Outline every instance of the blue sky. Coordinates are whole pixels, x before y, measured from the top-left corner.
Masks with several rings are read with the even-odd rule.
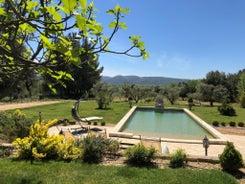
[[[128,37],[131,35],[140,35],[145,43],[147,49],[150,53],[150,58],[144,61],[140,58],[133,58],[120,55],[106,54],[100,54],[99,59],[100,65],[104,67],[103,75],[107,76],[124,75],[153,76],[157,76],[192,79],[200,79],[205,77],[207,73],[213,70],[218,70],[227,73],[235,73],[245,68],[245,0],[143,0],[94,0],[95,6],[98,10],[97,14],[97,18],[105,28],[105,34],[109,34],[107,27],[108,23],[112,20],[105,12],[107,9],[112,8],[117,4],[124,8],[126,7],[130,8],[130,13],[123,19],[128,27],[126,31],[120,30],[111,44],[110,48],[117,50],[122,50],[130,47]]]

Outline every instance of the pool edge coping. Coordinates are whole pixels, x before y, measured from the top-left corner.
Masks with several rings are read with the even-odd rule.
[[[138,135],[134,135],[133,133],[121,132],[120,131],[121,129],[124,125],[126,121],[127,121],[137,108],[150,108],[154,109],[156,107],[150,106],[133,106],[124,116],[117,124],[114,128],[112,132],[109,133],[109,137],[115,137],[133,139],[147,140],[163,142],[185,143],[194,144],[202,144],[202,140],[198,140],[180,139],[175,139],[165,138],[159,137],[161,138]],[[182,110],[186,113],[192,118],[199,123],[200,127],[201,126],[207,131],[215,137],[217,139],[209,139],[210,144],[226,144],[229,140],[228,138],[219,132],[211,126],[189,110],[185,108],[174,108],[170,107],[172,108],[164,108],[167,109]]]

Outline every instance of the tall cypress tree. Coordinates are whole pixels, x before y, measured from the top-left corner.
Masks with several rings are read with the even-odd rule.
[[[97,54],[93,54],[90,52],[91,48],[91,45],[87,39],[83,39],[82,43],[76,40],[76,36],[75,34],[71,34],[67,37],[72,41],[73,45],[73,46],[77,48],[77,50],[82,49],[86,51],[87,52],[81,52],[84,53],[80,55],[80,62],[77,66],[71,63],[66,65],[61,65],[58,69],[58,70],[63,71],[68,71],[72,76],[74,80],[69,80],[63,81],[63,83],[62,84],[58,83],[54,86],[56,87],[57,91],[61,98],[69,98],[78,99],[82,97],[89,92],[89,91],[93,86],[96,83],[100,80],[102,71],[103,71],[103,67],[99,67],[98,56]],[[54,80],[46,76],[46,81],[49,82],[58,82]],[[57,53],[56,58],[57,62],[59,62],[63,59],[58,57],[60,56]]]

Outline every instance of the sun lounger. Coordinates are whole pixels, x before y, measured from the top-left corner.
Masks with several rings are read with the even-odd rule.
[[[73,105],[72,110],[72,114],[73,118],[79,122],[89,122],[99,120],[103,120],[103,117],[91,116],[93,117],[80,117],[79,113],[78,112],[79,102],[81,101],[78,101]]]

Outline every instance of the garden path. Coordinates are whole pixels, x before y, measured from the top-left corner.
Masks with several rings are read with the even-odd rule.
[[[0,111],[10,110],[13,109],[24,108],[36,106],[46,105],[48,104],[61,103],[61,101],[38,101],[34,102],[20,103],[0,103]]]

